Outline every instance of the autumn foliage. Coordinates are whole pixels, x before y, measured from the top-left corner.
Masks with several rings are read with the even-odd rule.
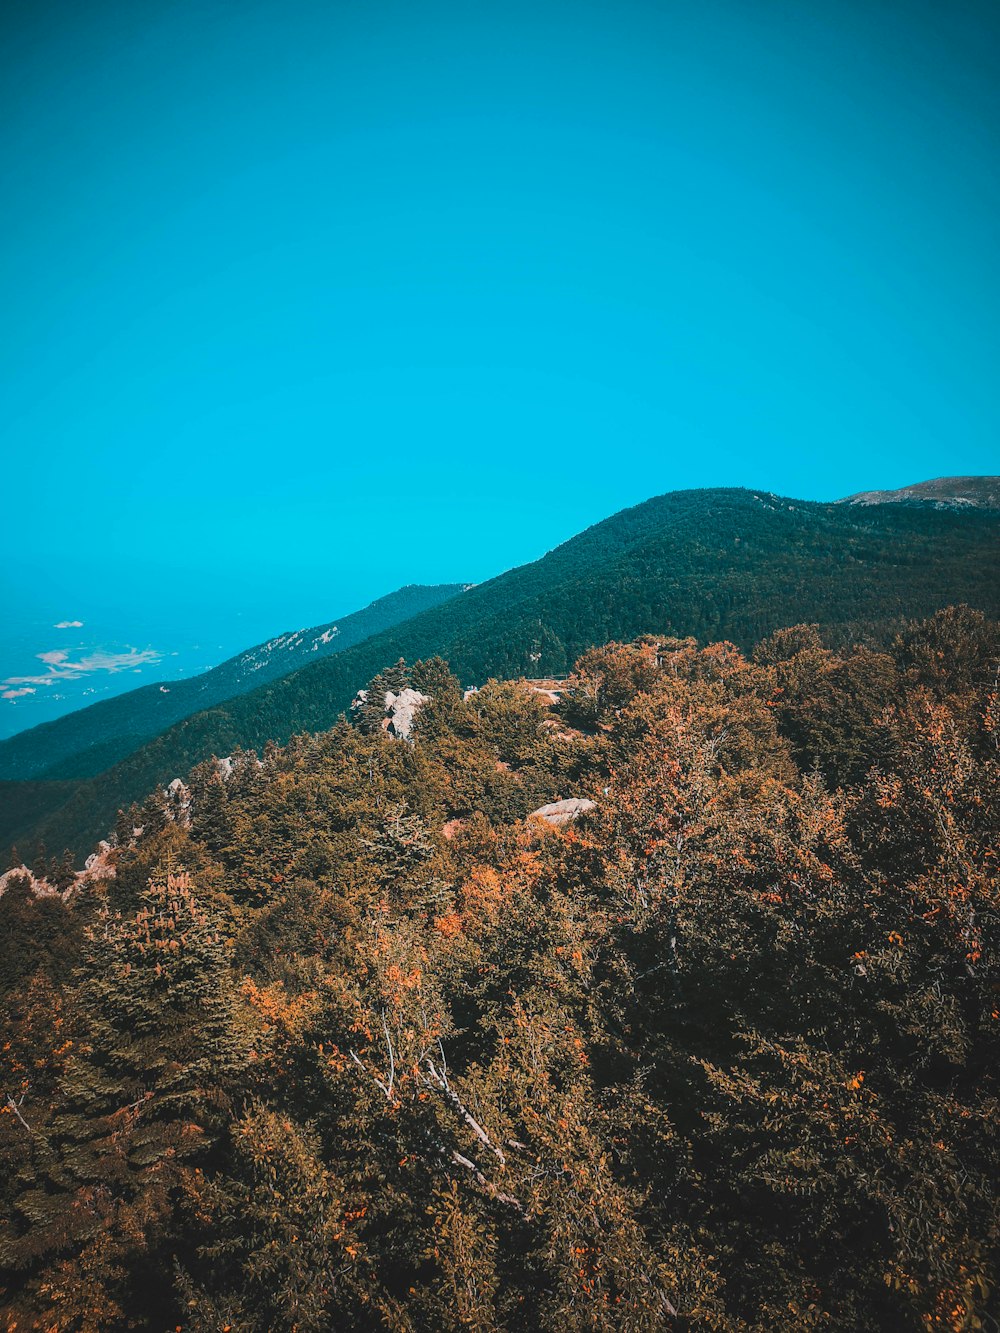
[[[489,682],[467,698],[443,662],[396,666],[394,679],[428,694],[411,744],[364,720],[191,773],[189,806],[158,796],[120,819],[116,874],[62,900],[37,898],[16,882],[1,899],[0,1311],[9,1330],[181,1329],[192,1333],[348,1330],[935,1330],[990,1329],[998,1317],[1000,809],[1000,635],[996,625],[960,608],[908,628],[889,649],[831,650],[808,625],[779,632],[746,657],[731,645],[645,638],[587,652],[553,708],[524,682]],[[527,816],[542,804],[572,795],[595,802],[590,813],[557,826]]]

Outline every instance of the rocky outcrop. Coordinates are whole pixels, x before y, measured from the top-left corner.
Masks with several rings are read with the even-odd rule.
[[[192,798],[191,791],[180,777],[173,779],[168,785],[164,792],[167,803],[167,813],[172,820],[184,828],[191,828],[191,811]]]
[[[407,687],[397,694],[392,691],[386,691],[385,698],[386,718],[382,726],[399,739],[410,740],[416,715],[422,705],[429,701],[429,697],[414,689]]]
[[[83,877],[90,880],[115,878],[116,874],[116,867],[117,851],[107,840],[102,840],[98,845],[98,849],[86,858]]]
[[[430,697],[409,687],[405,687],[398,693],[388,689],[384,695],[384,712],[381,721],[381,728],[398,739],[411,741],[415,716],[424,703],[429,702]],[[351,711],[366,719],[367,728],[373,726],[378,718],[377,710],[372,719],[372,701],[369,689],[359,689],[351,704]]]
[[[12,882],[26,880],[33,896],[40,897],[60,896],[55,888],[44,877],[36,878],[29,866],[23,865],[10,869],[0,876],[0,897],[4,894]],[[74,884],[63,896],[68,896]]]
[[[262,770],[264,766],[263,760],[252,752],[245,752],[235,760],[232,755],[214,758],[214,762],[218,775],[224,782],[228,782],[233,776],[241,765],[251,765],[258,770]]]
[[[586,798],[569,798],[544,805],[531,813],[528,818],[538,818],[549,824],[556,826],[566,823],[595,808],[595,802]]]
[[[0,898],[13,881],[26,880],[31,893],[38,898],[59,896],[66,902],[83,886],[94,881],[112,879],[116,874],[115,862],[117,858],[117,851],[109,842],[101,840],[96,851],[87,858],[84,870],[77,872],[72,883],[60,890],[45,877],[37,877],[26,864],[10,869],[0,875]]]
[[[529,691],[540,697],[541,701],[548,707],[553,707],[559,704],[569,687],[569,682],[564,678],[546,677],[526,680],[525,684]]]
[[[932,504],[935,508],[956,509],[971,508],[1000,509],[1000,477],[990,476],[944,477],[915,484],[895,490],[877,490],[859,493],[845,498],[837,503],[859,506],[868,506],[892,503],[917,503]]]

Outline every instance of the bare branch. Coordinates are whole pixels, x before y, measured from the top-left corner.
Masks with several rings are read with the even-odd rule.
[[[446,1072],[439,1071],[431,1059],[428,1056],[425,1060],[425,1067],[430,1075],[433,1086],[439,1090],[457,1111],[482,1144],[493,1153],[501,1165],[506,1165],[506,1158],[501,1148],[494,1144],[484,1129],[472,1115],[448,1082]]]
[[[24,1094],[19,1101],[15,1102],[12,1096],[8,1095],[7,1100],[7,1107],[16,1117],[28,1133],[36,1137],[36,1132],[28,1123],[21,1112],[20,1107],[24,1099]]]
[[[364,1063],[354,1049],[350,1049],[349,1054],[351,1059],[364,1073],[368,1075],[383,1094],[391,1105],[395,1103],[394,1089],[396,1066],[394,1050],[385,1015],[384,1009],[380,1015],[384,1037],[387,1049],[389,1064],[388,1080],[384,1081],[375,1075]]]
[[[390,1103],[393,1103],[393,1096],[387,1085],[368,1069],[355,1051],[352,1048],[348,1053],[354,1062],[364,1073],[368,1075]]]
[[[678,1318],[678,1311],[663,1291],[658,1291],[657,1296],[661,1307],[667,1315],[673,1318]]]
[[[518,1199],[511,1195],[499,1190],[490,1182],[473,1162],[453,1149],[452,1154],[452,1160],[471,1173],[485,1192],[498,1201],[514,1208],[523,1216],[527,1216],[525,1208]]]
[[[384,1009],[381,1014],[381,1020],[390,1063],[388,1083],[386,1094],[391,1101],[392,1097],[395,1074],[395,1063],[393,1047],[389,1033]]]

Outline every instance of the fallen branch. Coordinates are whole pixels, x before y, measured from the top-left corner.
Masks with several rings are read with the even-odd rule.
[[[440,1071],[428,1055],[425,1059],[425,1066],[431,1078],[432,1085],[439,1090],[457,1111],[482,1144],[493,1153],[502,1166],[506,1166],[506,1159],[502,1149],[493,1143],[486,1131],[472,1115],[456,1093],[451,1087],[447,1077],[447,1068],[443,1048],[438,1042],[441,1053],[441,1066]]]
[[[518,1199],[507,1193],[497,1189],[471,1160],[454,1150],[451,1155],[453,1161],[471,1173],[484,1191],[497,1201],[503,1203],[516,1209],[523,1218],[527,1216],[526,1210]]]
[[[15,1102],[12,1096],[7,1095],[7,1107],[16,1117],[28,1133],[34,1137],[36,1133],[28,1123],[21,1112],[20,1107],[23,1102],[25,1094],[23,1094],[19,1101]]]
[[[396,1067],[392,1042],[383,1009],[380,1016],[389,1060],[389,1066],[388,1081],[384,1082],[368,1069],[354,1049],[349,1050],[349,1054],[354,1063],[367,1074],[381,1091],[390,1104],[394,1104],[394,1084]]]
[[[380,1090],[391,1104],[393,1101],[393,1096],[386,1084],[367,1068],[356,1052],[352,1048],[349,1052],[350,1057],[354,1062],[374,1083]]]

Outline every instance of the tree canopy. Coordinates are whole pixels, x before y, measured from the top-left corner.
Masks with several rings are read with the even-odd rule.
[[[45,897],[14,877],[1,898],[0,1308],[10,1329],[97,1330],[587,1330],[978,1330],[996,1321],[1000,1160],[997,834],[1000,795],[1000,629],[962,607],[905,627],[885,648],[830,648],[809,624],[772,634],[753,650],[648,634],[584,652],[553,700],[527,682],[491,681],[467,696],[441,660],[396,664],[390,684],[426,694],[410,740],[390,736],[372,712],[278,746],[199,764],[179,789],[122,812],[107,873]],[[571,796],[594,804],[558,825],[531,812]]]

